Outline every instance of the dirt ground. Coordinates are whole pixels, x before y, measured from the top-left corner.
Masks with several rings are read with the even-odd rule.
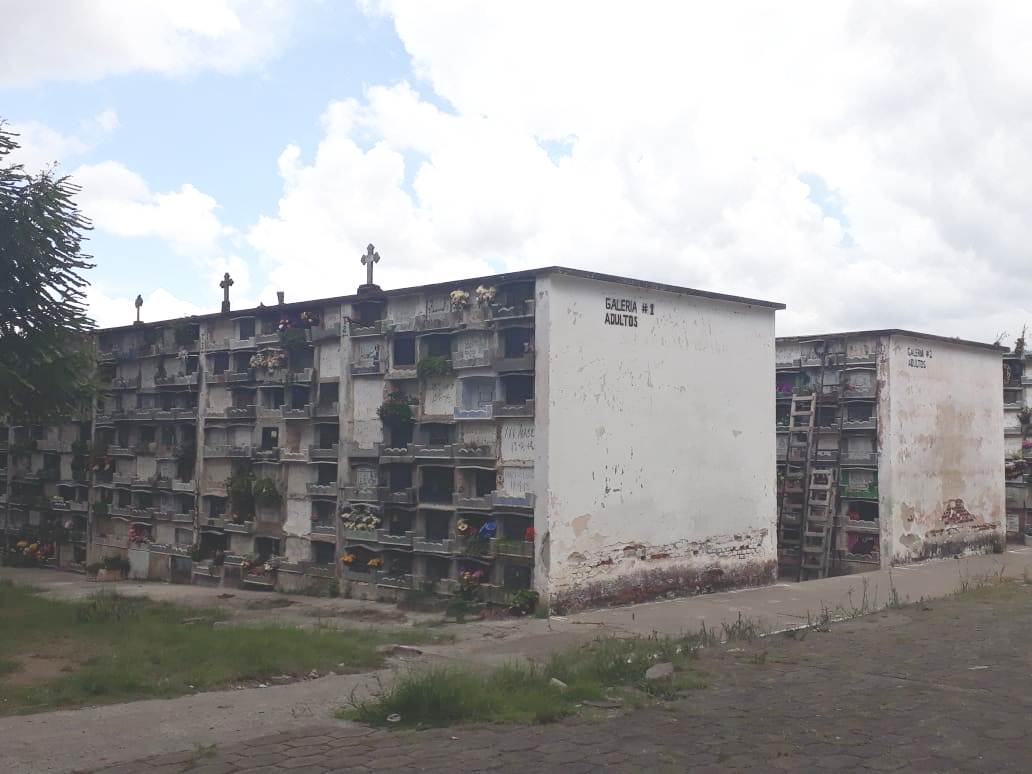
[[[781,634],[704,651],[698,664],[709,685],[673,702],[629,712],[611,710],[549,726],[466,728],[394,733],[343,723],[318,723],[307,729],[247,741],[156,756],[101,770],[107,774],[119,772],[438,771],[640,771],[779,770],[1027,771],[1032,757],[1032,648],[1032,586],[1016,580],[966,592],[953,598],[924,602],[790,635]]]
[[[423,647],[423,656],[394,658],[389,669],[367,674],[327,676],[298,683],[194,693],[182,697],[0,718],[0,772],[62,772],[131,763],[126,772],[156,767],[140,757],[169,755],[168,772],[211,763],[210,772],[245,769],[244,751],[261,750],[278,766],[288,761],[303,770],[403,767],[386,752],[404,740],[330,719],[352,693],[369,694],[397,670],[437,663],[499,665],[520,658],[540,658],[599,636],[694,633],[703,625],[717,631],[743,616],[765,632],[802,625],[828,610],[839,617],[865,598],[878,610],[894,598],[905,601],[942,598],[996,577],[1020,581],[1032,575],[1032,547],[1009,547],[1005,554],[926,562],[860,575],[794,583],[590,611],[563,617],[494,620],[441,626],[441,615],[413,613],[376,603],[155,583],[118,582],[117,592],[200,607],[221,606],[237,624],[277,622],[288,626],[328,626],[395,629],[399,626],[430,626],[455,640]],[[930,691],[923,678],[895,676],[881,650],[900,656],[892,647],[895,630],[932,611],[912,608],[832,626],[832,634],[811,633],[802,642],[763,639],[765,655],[746,648],[726,654],[735,670],[711,673],[709,688],[691,697],[677,714],[703,726],[718,721],[720,702],[740,702],[726,711],[746,750],[757,741],[750,732],[757,727],[772,741],[798,746],[813,730],[826,731],[836,717],[849,719],[861,735],[847,734],[844,739],[866,738],[865,760],[890,749],[911,728],[905,712],[894,715],[899,727],[882,742],[877,734],[867,739],[867,718],[834,711],[811,723],[799,714],[823,676],[844,707],[873,685],[890,699],[902,690]],[[573,739],[593,738],[577,721],[547,728],[425,732],[403,746],[427,771],[451,768],[449,760],[424,756],[423,743],[468,762],[465,768],[516,767],[524,758],[546,768],[557,761],[530,751],[538,745],[565,745]],[[982,692],[967,689],[955,695],[966,697],[978,722],[1002,711],[1008,719],[1027,712],[1027,669],[1013,662],[1029,627],[1014,631],[1013,609],[972,624],[992,634],[998,629],[1014,639],[969,672],[958,664],[955,674],[995,679],[1004,671],[999,702],[995,701],[995,683]],[[612,719],[611,736],[627,725],[637,730],[642,749],[658,755],[640,766],[681,769],[689,764],[667,757],[690,752],[692,764],[708,766],[707,741],[667,723],[675,712],[654,710]],[[0,568],[0,577],[31,586],[54,598],[82,599],[99,588],[78,575],[53,571]],[[917,656],[933,655],[937,663],[978,651],[979,640],[947,626],[939,630],[934,648],[925,643],[926,630],[919,628],[910,647]],[[843,642],[845,650],[857,649],[853,660],[831,648],[816,667],[809,662],[808,647]],[[598,749],[630,767],[639,765],[630,750],[600,744]],[[751,691],[771,691],[763,716],[737,714],[751,711]],[[331,742],[342,749],[361,736],[344,757],[316,759]],[[851,644],[853,628],[883,633],[872,643]],[[771,681],[730,691],[740,672]],[[804,692],[785,707],[784,675]],[[715,715],[702,719],[685,715],[693,706],[712,708]],[[699,662],[707,670],[720,665],[717,651],[710,651]],[[727,766],[733,738],[726,736],[727,749],[715,751],[722,768]],[[271,747],[278,739],[302,749],[307,756]],[[483,753],[510,744],[519,745],[504,756]],[[779,656],[774,647],[795,647],[795,655]],[[145,735],[126,733],[132,728],[150,729]],[[314,734],[332,738],[316,744],[310,737]],[[1017,735],[1007,742],[1023,749]],[[217,750],[220,758],[197,754]],[[950,691],[946,680],[935,690]],[[979,768],[977,761],[958,768]],[[580,754],[586,762],[594,749]]]
[[[439,615],[403,611],[389,605],[339,598],[324,598],[244,590],[229,590],[199,586],[127,581],[101,584],[88,582],[84,576],[72,573],[27,569],[3,568],[0,575],[17,583],[37,587],[46,595],[56,599],[82,600],[102,589],[113,590],[128,596],[140,596],[190,607],[207,608],[216,607],[228,613],[233,623],[272,622],[293,626],[332,625],[352,622],[375,626],[380,624],[390,628],[441,619]]]

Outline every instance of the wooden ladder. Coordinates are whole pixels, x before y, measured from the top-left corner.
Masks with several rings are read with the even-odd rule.
[[[785,480],[783,485],[787,490],[782,496],[778,528],[778,561],[787,571],[790,567],[797,575],[801,572],[803,539],[802,527],[805,502],[798,511],[785,503],[791,493],[787,491],[793,484],[793,478],[787,474],[794,465],[803,467],[802,483],[805,483],[816,421],[817,394],[793,395],[791,403]],[[800,493],[805,496],[805,484]]]
[[[837,480],[837,466],[833,463],[818,463],[809,468],[809,477],[805,491],[802,526],[802,557],[800,565],[800,580],[806,580],[827,577],[830,567],[834,533],[834,520]]]
[[[798,577],[799,581],[827,577],[830,569],[834,537],[834,518],[837,489],[838,461],[815,461],[819,437],[818,424],[819,397],[823,394],[825,374],[831,360],[836,356],[823,354],[819,374],[812,394],[793,399],[790,416],[790,430],[796,427],[806,436],[798,435],[798,445],[807,447],[802,450],[804,476],[802,513],[798,525]],[[789,437],[789,463],[792,458],[792,436]]]

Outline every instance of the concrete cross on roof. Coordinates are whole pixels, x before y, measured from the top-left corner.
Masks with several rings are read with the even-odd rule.
[[[366,266],[367,272],[367,285],[373,285],[373,265],[380,261],[380,256],[375,250],[373,244],[368,244],[366,253],[361,258],[361,263]]]
[[[218,284],[224,291],[224,298],[222,304],[222,311],[227,313],[230,309],[229,290],[234,283],[228,272],[225,272],[223,280]]]

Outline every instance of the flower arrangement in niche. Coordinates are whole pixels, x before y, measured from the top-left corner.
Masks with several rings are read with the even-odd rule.
[[[468,291],[458,289],[451,291],[449,296],[451,306],[454,311],[460,311],[466,309],[470,306],[470,295]]]
[[[380,527],[382,520],[379,515],[370,510],[366,507],[360,507],[356,506],[351,510],[341,512],[342,525],[344,529],[355,530],[374,530]]]
[[[379,517],[372,515],[366,515],[349,518],[345,518],[342,523],[344,529],[359,530],[374,530],[380,527],[381,521]]]
[[[383,564],[383,560],[379,558],[371,558],[367,563],[367,567],[371,569],[377,569],[381,568]]]
[[[249,368],[265,368],[270,369],[281,368],[286,365],[286,354],[282,352],[262,352],[254,355],[249,359]]]
[[[352,553],[344,553],[340,558],[343,563],[349,566],[355,562],[357,557]]]
[[[493,286],[488,286],[480,285],[475,290],[476,301],[478,305],[486,305],[491,303],[494,299],[496,295],[496,288]]]
[[[467,599],[471,599],[475,596],[481,585],[485,577],[484,570],[469,570],[461,572],[459,576],[459,590],[462,597]]]

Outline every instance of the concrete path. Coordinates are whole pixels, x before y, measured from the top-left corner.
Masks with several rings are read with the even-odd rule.
[[[860,605],[865,597],[872,609],[884,608],[894,593],[902,602],[946,596],[982,579],[999,575],[1021,579],[1025,571],[1032,575],[1032,547],[1008,546],[1006,553],[929,561],[887,570],[800,583],[778,583],[773,586],[681,599],[668,600],[578,614],[565,619],[552,619],[552,624],[596,625],[607,630],[646,633],[653,631],[672,634],[695,629],[702,625],[719,628],[724,623],[732,623],[739,615],[762,623],[771,630],[799,627],[824,612],[848,611]]]
[[[853,617],[864,606],[869,612],[883,608],[893,599],[903,603],[947,596],[992,577],[1021,578],[1032,575],[1032,547],[1012,547],[1002,554],[930,561],[889,570],[801,583],[778,583],[772,586],[584,612],[573,615],[525,622],[519,630],[510,634],[492,633],[490,627],[478,624],[472,628],[492,640],[464,645],[485,662],[501,663],[515,656],[539,657],[589,636],[629,634],[647,635],[655,632],[672,635],[697,631],[703,626],[720,632],[723,625],[734,625],[740,615],[769,633],[803,626],[826,613],[833,618]]]
[[[324,723],[239,744],[147,757],[101,771],[105,774],[231,774],[285,774],[289,772],[484,772],[663,772],[784,771],[1027,772],[1032,755],[1032,730],[1027,723],[1032,707],[1032,658],[1023,644],[1032,637],[1032,583],[993,583],[957,596],[889,610],[811,630],[703,650],[692,667],[708,685],[674,701],[633,710],[585,708],[585,715],[546,726],[495,726],[414,731],[375,730],[342,723]]]
[[[1016,547],[1003,554],[923,563],[889,572],[883,572],[659,602],[544,619],[483,622],[447,627],[459,637],[456,644],[425,649],[431,659],[461,659],[466,663],[496,664],[517,657],[538,657],[595,636],[613,634],[696,631],[702,625],[719,630],[724,623],[733,624],[740,614],[766,629],[775,630],[803,625],[828,611],[832,615],[858,610],[867,594],[867,606],[872,610],[883,607],[894,592],[900,601],[944,597],[991,576],[1021,577],[1032,572],[1032,548]],[[296,734],[325,723],[353,690],[369,689],[381,675],[327,677],[302,683],[258,689],[213,692],[183,697],[0,719],[0,771],[25,772],[64,771],[134,760],[145,754],[175,753],[216,742],[221,746],[272,734]],[[0,569],[0,578],[9,577],[49,589],[48,594],[74,598],[96,589],[96,585],[60,572]],[[220,590],[147,584],[127,584],[135,592],[199,604],[215,604]],[[350,600],[311,600],[311,604],[350,606]]]

